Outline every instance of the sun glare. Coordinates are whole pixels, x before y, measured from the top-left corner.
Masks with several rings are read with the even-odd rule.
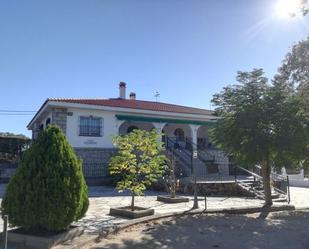
[[[275,13],[277,17],[282,18],[289,18],[294,16],[298,13],[301,6],[301,4],[302,0],[278,0],[275,6]]]

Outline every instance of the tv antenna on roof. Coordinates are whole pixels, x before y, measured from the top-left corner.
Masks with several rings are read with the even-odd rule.
[[[154,96],[156,99],[156,103],[157,101],[160,96],[160,94],[157,90]]]

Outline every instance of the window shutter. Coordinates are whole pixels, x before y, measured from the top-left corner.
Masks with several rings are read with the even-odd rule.
[[[80,131],[81,133],[81,118],[79,115],[78,120],[78,127],[77,132],[78,134],[76,135],[80,136],[81,135]]]
[[[100,136],[102,137],[104,133],[103,130],[104,126],[103,128],[103,118],[100,118]]]

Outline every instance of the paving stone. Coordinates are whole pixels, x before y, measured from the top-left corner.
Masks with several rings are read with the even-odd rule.
[[[89,187],[89,197],[90,205],[85,217],[74,224],[80,225],[85,227],[85,232],[93,235],[101,233],[119,224],[122,224],[129,220],[121,218],[110,216],[109,211],[110,207],[118,207],[130,205],[131,197],[129,192],[124,192],[120,193],[112,187],[98,186],[100,187]],[[162,192],[146,191],[144,196],[136,197],[135,202],[137,206],[154,208],[156,214],[165,214],[175,212],[187,211],[191,209],[193,205],[193,196],[188,196],[191,200],[186,203],[167,204],[156,201],[157,195],[162,195]],[[245,197],[207,197],[207,210],[237,208],[242,208],[259,207],[263,206],[263,200]],[[296,208],[309,207],[309,188],[301,188],[291,187],[291,194],[292,204],[296,206]],[[203,209],[205,208],[204,197],[199,196],[199,207]],[[0,195],[3,196],[6,185],[0,185]],[[0,232],[3,228],[3,222],[0,218]],[[277,205],[287,204],[285,203],[278,203]]]

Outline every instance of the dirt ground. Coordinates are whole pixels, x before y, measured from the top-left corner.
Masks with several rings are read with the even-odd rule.
[[[262,213],[247,215],[201,215],[189,216],[178,218],[166,219],[133,226],[114,235],[110,235],[105,239],[83,248],[84,249],[187,249],[193,248],[198,249],[218,248],[223,249],[309,249],[309,211],[295,211],[291,212]]]

